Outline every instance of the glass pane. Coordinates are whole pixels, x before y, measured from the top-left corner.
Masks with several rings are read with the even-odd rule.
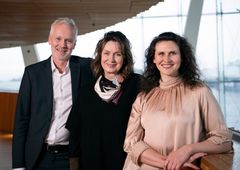
[[[182,34],[185,22],[184,23],[180,22],[183,18],[180,19],[179,17],[165,17],[163,18],[145,18],[143,22],[144,38],[144,44],[145,48],[149,45],[153,38],[161,33],[168,31],[171,31],[180,34]]]
[[[223,1],[218,1],[220,4],[223,12],[230,12],[230,13],[234,12],[239,14],[240,12],[240,1],[238,0],[221,0]]]
[[[22,52],[20,47],[16,47],[14,48],[10,48],[0,49],[1,64],[0,65],[0,91],[18,91],[20,83],[24,69],[24,63],[22,55]]]
[[[234,128],[236,130],[240,131],[240,106],[238,100],[239,102],[240,92],[240,82],[233,82],[219,83],[215,81],[216,82],[208,82],[208,84],[211,88],[214,95],[220,104],[222,110],[228,127]]]
[[[240,107],[239,103],[240,93],[240,82],[229,82],[225,83],[225,108],[226,106],[225,110],[226,112],[225,117],[229,128],[230,127],[234,127],[234,129],[240,131]]]
[[[50,57],[51,55],[51,48],[49,44],[47,43],[49,42],[44,42],[46,43],[41,43],[35,44],[35,47],[36,53],[38,56],[38,60],[41,61],[46,59]]]
[[[77,43],[74,50],[73,50],[72,54],[75,55],[83,57],[93,57],[94,52],[97,42],[102,38],[104,34],[104,30],[100,30],[90,33],[79,36],[78,35],[77,42]]]
[[[239,33],[240,27],[240,15],[238,14],[232,14],[230,15],[224,15],[223,18],[223,33],[224,61],[224,70],[225,78],[228,80],[240,80],[240,55],[239,57],[240,51],[240,31]],[[232,26],[233,24],[234,21],[234,26]]]
[[[197,45],[196,52],[197,61],[202,74],[203,78],[209,80],[216,80],[218,76],[218,67],[217,48],[217,43],[216,24],[216,16],[214,15],[206,15],[201,17],[201,22],[199,32]]]
[[[189,5],[190,0],[165,0],[164,2],[160,2],[156,5],[152,7],[151,7],[149,11],[144,12],[143,16],[145,17],[158,16],[162,16],[160,17],[174,15],[176,16],[180,14],[186,15],[188,11]]]
[[[217,8],[216,4],[216,0],[203,0],[203,7],[202,14],[215,14],[216,12],[216,8]]]

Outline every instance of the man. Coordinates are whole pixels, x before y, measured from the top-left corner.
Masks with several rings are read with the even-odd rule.
[[[13,169],[20,170],[43,170],[45,169],[50,170],[54,169],[61,170],[69,170],[68,145],[69,132],[65,128],[65,124],[71,109],[72,105],[75,101],[79,88],[90,79],[90,59],[70,55],[76,44],[78,30],[73,20],[68,18],[59,18],[52,23],[49,35],[48,42],[50,44],[52,53],[51,57],[41,62],[26,67],[24,73],[20,87],[15,117],[15,124],[13,134]]]

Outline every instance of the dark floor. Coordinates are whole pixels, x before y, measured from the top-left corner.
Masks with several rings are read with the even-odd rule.
[[[12,140],[12,136],[11,134],[7,134],[3,133],[0,132],[0,170],[9,170],[13,169],[11,167],[12,157],[11,159],[12,144],[11,146]]]

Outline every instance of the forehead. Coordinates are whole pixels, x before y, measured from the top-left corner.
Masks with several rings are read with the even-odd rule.
[[[115,50],[120,51],[121,49],[120,45],[117,41],[113,41],[111,40],[107,42],[106,43],[103,48],[103,50]]]
[[[74,35],[74,31],[72,27],[64,23],[59,23],[61,24],[57,24],[53,25],[52,30],[52,34],[56,34],[54,35],[58,34],[61,35],[61,34],[73,36]]]
[[[156,50],[175,50],[173,51],[179,50],[179,48],[177,44],[173,41],[165,40],[167,41],[159,41],[158,44],[157,42],[155,46]]]

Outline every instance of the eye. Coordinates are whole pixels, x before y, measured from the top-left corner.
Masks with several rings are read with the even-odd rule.
[[[157,56],[163,57],[161,56],[164,56],[164,52],[159,52],[158,51]]]
[[[68,43],[72,43],[71,44],[73,43],[73,39],[66,39],[67,44]]]
[[[58,41],[61,41],[61,38],[60,37],[56,37],[57,42]]]
[[[109,55],[109,52],[106,51],[102,53],[105,55]]]
[[[170,57],[171,56],[176,55],[176,52],[174,51],[170,51],[172,52],[169,52]]]
[[[123,55],[121,53],[117,53],[116,56],[121,57]]]

